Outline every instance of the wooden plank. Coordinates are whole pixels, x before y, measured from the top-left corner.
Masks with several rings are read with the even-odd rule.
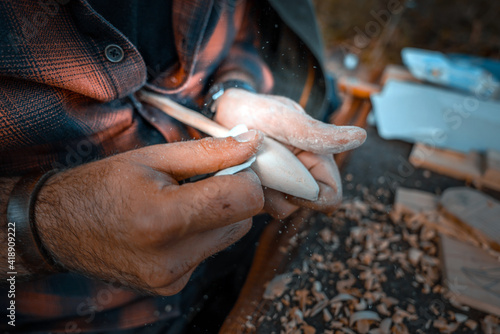
[[[471,152],[467,154],[454,151],[435,148],[421,143],[414,144],[409,160],[416,168],[425,168],[441,174],[462,180],[472,181],[480,179],[481,175],[481,158],[478,152]]]
[[[500,316],[500,262],[493,256],[481,249],[445,236],[446,235],[440,235],[441,251],[441,257],[443,268],[444,283],[451,293],[451,298],[465,305],[490,313]]]
[[[438,201],[437,196],[431,193],[419,190],[404,188],[400,187],[396,189],[394,208],[398,210],[409,212],[415,214],[426,211],[432,211],[437,209]]]
[[[392,214],[398,215],[401,213],[409,213],[414,215],[412,219],[416,219],[425,225],[435,230],[440,233],[468,243],[477,246],[481,246],[481,241],[476,238],[460,225],[440,214],[438,210],[439,199],[437,195],[428,192],[400,187],[396,191],[395,200]]]
[[[464,187],[446,189],[440,200],[440,204],[444,214],[451,218],[476,237],[477,239],[485,242],[493,249],[500,251],[500,202],[476,190]]]

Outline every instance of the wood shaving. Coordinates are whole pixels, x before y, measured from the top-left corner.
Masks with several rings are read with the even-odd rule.
[[[272,281],[269,282],[264,293],[263,298],[266,299],[273,299],[281,297],[287,288],[287,286],[292,280],[291,275],[287,273],[288,274],[277,275],[279,276],[274,277]]]
[[[286,247],[287,253],[299,249],[296,260],[291,263],[287,274],[276,276],[267,286],[265,296],[269,310],[266,317],[260,316],[259,320],[245,325],[246,332],[268,333],[273,330],[260,332],[260,328],[276,328],[271,324],[276,321],[280,329],[275,333],[369,333],[373,334],[440,333],[476,333],[479,329],[486,333],[499,333],[500,323],[498,318],[485,314],[478,318],[478,312],[459,304],[443,286],[437,242],[438,234],[449,228],[448,222],[439,220],[439,215],[428,212],[412,213],[391,211],[390,207],[370,200],[366,201],[356,199],[344,203],[333,217],[316,216],[315,223],[319,228],[299,232]],[[471,239],[457,230],[451,230],[450,234]]]

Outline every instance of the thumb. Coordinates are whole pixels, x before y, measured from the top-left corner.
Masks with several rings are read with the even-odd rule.
[[[146,147],[132,152],[131,158],[135,161],[148,166],[156,170],[169,174],[178,181],[198,175],[213,173],[226,168],[241,164],[256,154],[261,145],[264,135],[259,131],[255,130],[251,130],[234,137],[220,138],[214,138],[210,137],[199,140],[157,145]]]

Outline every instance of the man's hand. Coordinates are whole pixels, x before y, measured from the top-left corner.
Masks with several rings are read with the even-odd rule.
[[[290,196],[271,189],[265,189],[265,210],[276,218],[285,218],[293,212],[300,206],[307,207],[328,213],[333,212],[340,202],[342,197],[341,181],[338,169],[333,159],[333,154],[353,149],[361,145],[366,140],[366,132],[362,128],[351,126],[337,126],[323,123],[312,118],[295,102],[285,97],[268,95],[259,95],[235,88],[227,90],[216,102],[217,111],[215,120],[230,129],[238,124],[244,124],[251,128],[260,130],[269,136],[289,146],[289,147],[309,170],[318,183],[320,188],[319,199],[314,202],[308,201]]]
[[[203,140],[152,146],[124,153],[62,172],[53,176],[41,190],[36,207],[36,220],[41,239],[55,259],[70,270],[106,280],[119,280],[134,288],[163,295],[175,294],[183,288],[199,263],[209,256],[225,248],[242,237],[251,227],[251,217],[263,209],[264,199],[259,179],[250,169],[234,175],[212,177],[196,182],[179,185],[179,181],[201,174],[212,173],[225,168],[242,163],[256,153],[263,137],[258,131],[250,131],[239,136],[222,139],[207,138]]]

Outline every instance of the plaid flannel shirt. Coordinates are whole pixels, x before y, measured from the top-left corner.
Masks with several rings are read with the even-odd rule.
[[[244,0],[196,1],[177,0],[173,2],[174,35],[179,61],[164,73],[156,73],[154,68],[147,68],[137,49],[117,30],[106,21],[83,0],[60,1],[2,0],[0,4],[0,176],[19,175],[39,169],[67,168],[94,159],[146,145],[200,137],[198,132],[185,126],[152,108],[140,105],[134,98],[134,92],[144,87],[160,92],[186,104],[197,107],[210,80],[227,71],[243,71],[253,76],[261,91],[271,91],[272,77],[267,67],[255,51],[254,34]],[[18,329],[24,322],[39,331],[70,331],[132,327],[180,315],[171,298],[146,297],[121,289],[116,285],[97,282],[71,274],[62,274],[33,282],[19,283],[16,296]],[[110,62],[105,55],[105,48],[111,44],[116,44],[124,50],[124,59],[116,63]]]
[[[147,68],[137,49],[83,0],[11,1],[1,0],[0,8],[0,175],[22,174],[39,168],[48,169],[75,164],[111,154],[150,144],[151,140],[144,135],[154,126],[169,142],[198,136],[192,129],[188,130],[167,117],[163,117],[151,108],[142,108],[134,105],[133,94],[142,87],[147,87],[191,106],[199,104],[206,86],[220,73],[232,70],[242,71],[251,74],[263,92],[269,92],[272,85],[272,77],[267,67],[257,54],[254,45],[254,33],[245,10],[245,1],[238,0],[192,1],[173,1],[174,35],[179,61],[163,73],[156,73],[155,68]],[[111,44],[116,44],[124,50],[124,59],[116,64],[105,58],[105,48]],[[146,82],[148,72],[151,80]]]
[[[133,94],[144,87],[163,94],[193,108],[200,107],[203,95],[210,82],[228,71],[242,71],[252,76],[260,92],[267,93],[273,89],[273,82],[286,82],[274,92],[292,97],[310,109],[319,110],[325,99],[325,84],[317,54],[313,55],[301,40],[264,1],[252,1],[252,12],[244,0],[173,0],[173,24],[178,63],[160,74],[155,68],[147,68],[140,54],[127,38],[94,11],[85,0],[0,0],[0,176],[22,175],[31,171],[70,167],[113,154],[148,145],[200,137],[200,133],[179,123],[155,109],[137,102]],[[17,327],[43,332],[71,332],[134,327],[180,315],[178,295],[168,298],[143,296],[119,288],[119,284],[109,284],[95,281],[73,274],[58,274],[33,282],[18,283],[16,297]],[[105,57],[105,48],[112,43],[118,45],[125,51],[123,60],[114,64]],[[6,313],[5,293],[1,292],[0,305],[2,314]],[[258,18],[254,16],[256,6],[260,13]],[[321,88],[311,91],[312,84]]]

